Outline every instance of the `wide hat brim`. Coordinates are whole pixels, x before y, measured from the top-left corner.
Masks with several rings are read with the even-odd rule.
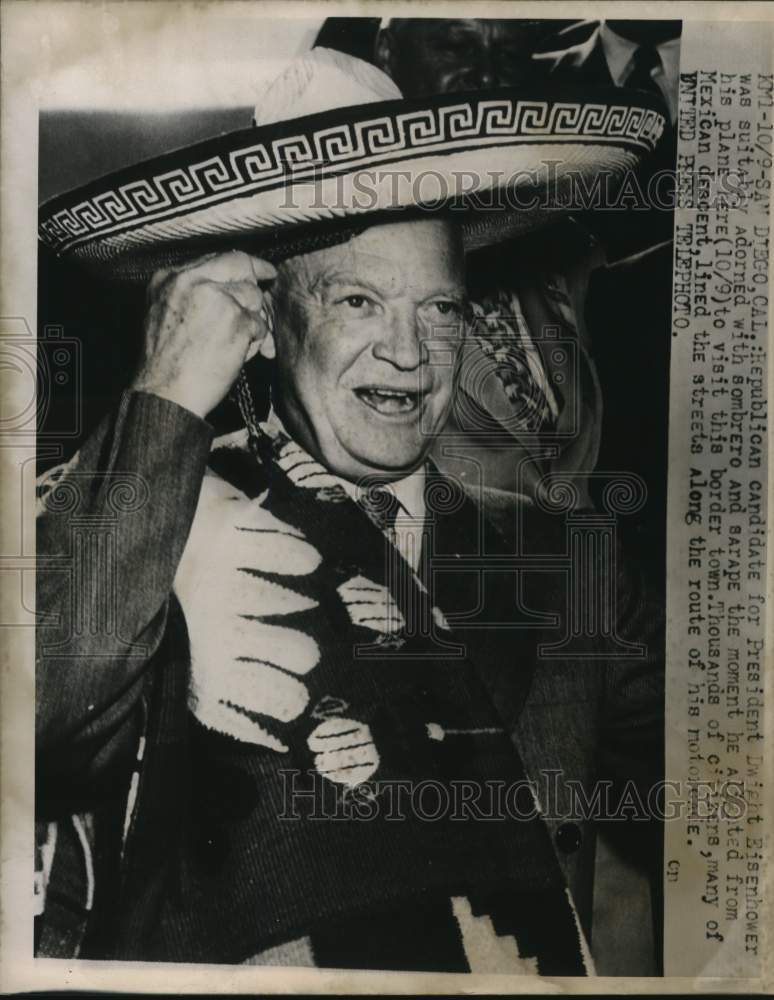
[[[605,87],[531,96],[514,87],[492,91],[363,104],[233,132],[139,163],[46,202],[40,209],[39,236],[57,255],[78,260],[111,277],[144,280],[155,270],[219,250],[242,249],[274,261],[343,239],[381,219],[439,210],[458,214],[466,249],[475,249],[527,232],[578,208],[578,193],[591,192],[601,175],[607,189],[653,151],[665,128],[664,108],[649,94]]]

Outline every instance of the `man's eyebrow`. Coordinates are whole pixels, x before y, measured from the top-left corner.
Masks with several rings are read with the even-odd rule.
[[[321,274],[319,279],[321,284],[326,285],[337,283],[361,283],[363,279],[352,271],[339,270]]]
[[[466,294],[465,289],[459,286],[449,285],[439,285],[437,289],[428,295],[427,298],[437,297],[442,295],[451,298],[465,298]]]
[[[439,288],[425,296],[422,301],[422,304],[441,298],[451,300],[461,307],[466,306],[468,299],[466,291],[458,287],[448,286],[439,286]]]
[[[379,288],[367,279],[359,275],[355,272],[347,271],[336,271],[321,276],[319,280],[319,286],[324,289],[337,285],[351,285],[367,289],[379,295],[383,295],[387,294],[384,290]]]
[[[354,272],[346,271],[336,271],[320,276],[318,286],[322,289],[328,289],[333,286],[340,285],[349,285],[364,288],[381,297],[390,298],[390,290],[378,287],[371,282]],[[448,298],[456,301],[463,306],[467,300],[467,294],[464,287],[448,285],[439,285],[436,289],[424,296],[421,302],[427,302],[433,299],[441,297]],[[401,294],[402,289],[395,289],[392,294]]]

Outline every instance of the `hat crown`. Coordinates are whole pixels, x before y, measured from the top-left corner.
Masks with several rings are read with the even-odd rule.
[[[335,50],[321,47],[293,60],[268,86],[255,109],[254,122],[258,127],[341,108],[397,99],[402,97],[400,90],[387,74],[363,60]]]
[[[276,260],[338,241],[389,212],[457,208],[467,251],[507,239],[572,210],[575,178],[583,178],[587,192],[592,178],[604,170],[619,178],[655,147],[666,124],[660,101],[644,93],[628,96],[620,89],[526,95],[521,88],[431,96],[405,101],[389,76],[363,60],[324,48],[297,59],[267,86],[256,110],[255,126],[208,139],[121,170],[46,203],[41,209],[40,238],[60,256],[72,256],[116,276],[142,280],[159,268],[235,247]]]

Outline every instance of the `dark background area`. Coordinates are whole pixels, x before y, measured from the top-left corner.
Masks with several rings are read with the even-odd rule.
[[[208,108],[170,112],[138,113],[89,110],[42,111],[39,118],[39,202],[43,202],[121,168],[223,133],[249,127],[253,118],[253,108],[245,106],[234,108]]]

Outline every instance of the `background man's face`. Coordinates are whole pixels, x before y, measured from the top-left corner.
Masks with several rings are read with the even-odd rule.
[[[430,219],[373,227],[344,244],[289,260],[280,269],[276,292],[277,410],[296,440],[335,473],[351,480],[375,473],[398,479],[420,465],[448,414],[454,388],[456,358],[461,345],[464,298],[463,256],[459,236],[448,222]]]
[[[464,20],[429,19],[394,20],[377,42],[376,61],[395,81],[405,96],[414,97],[522,84],[532,72],[530,56],[534,40],[534,25],[517,20],[468,19]]]

